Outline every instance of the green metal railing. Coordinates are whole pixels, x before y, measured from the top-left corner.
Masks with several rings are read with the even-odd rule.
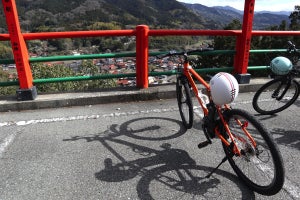
[[[136,52],[131,52],[129,53],[115,53],[99,54],[77,55],[58,56],[40,57],[30,58],[30,63],[47,62],[75,60],[93,59],[106,58],[132,57],[136,56]],[[102,79],[109,79],[131,77],[136,77],[136,73],[128,73],[124,74],[104,74],[93,76],[82,76],[64,77],[54,78],[34,79],[33,82],[35,84],[42,84],[62,82],[75,81],[97,80]],[[196,53],[193,55],[234,55],[236,50],[213,50],[215,51],[209,51]],[[199,73],[216,73],[222,71],[230,72],[233,71],[233,67],[223,67],[221,68],[211,68],[195,69]],[[269,50],[250,50],[250,53],[258,54],[262,53],[281,52],[286,52],[286,49],[273,49]],[[175,69],[170,71],[160,72],[149,72],[149,76],[169,75],[173,75],[178,73]],[[14,86],[19,85],[19,81],[8,81],[6,82],[0,82],[0,87],[10,86]],[[266,70],[269,66],[249,66],[248,71]],[[13,64],[15,60],[11,59],[0,59],[0,64]],[[155,56],[166,53],[168,52],[151,52],[148,56]]]

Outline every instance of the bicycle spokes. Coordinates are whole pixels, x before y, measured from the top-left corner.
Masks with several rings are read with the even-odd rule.
[[[250,146],[256,147],[256,143],[255,141],[247,129],[249,126],[249,122],[247,120],[241,121],[240,119],[236,118],[235,119],[235,120],[238,126],[240,126],[243,131],[244,132],[247,139],[245,139],[236,135],[233,133],[233,135],[241,141],[241,142],[246,143],[249,141],[250,141],[252,145]]]
[[[223,143],[223,147],[226,155],[231,166],[236,173],[250,188],[259,193],[267,195],[272,195],[277,193],[282,188],[284,181],[284,170],[280,153],[273,139],[260,123],[251,115],[244,111],[237,109],[233,109],[223,113],[230,132],[226,133],[231,137],[227,137],[227,141],[230,145]],[[237,154],[239,150],[240,154]]]
[[[268,163],[270,160],[271,156],[269,152],[267,151],[266,151],[259,146],[260,147],[256,148],[256,155],[258,159],[264,163]]]

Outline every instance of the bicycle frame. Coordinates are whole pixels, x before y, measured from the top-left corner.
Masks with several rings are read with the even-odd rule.
[[[210,93],[210,87],[200,75],[190,66],[188,61],[187,61],[185,57],[185,60],[183,64],[183,74],[187,77],[190,84],[197,99],[200,105],[203,110],[204,114],[204,116],[207,116],[208,114],[208,110],[205,104],[202,100],[199,95],[199,91],[197,86],[193,78],[194,77],[205,87],[208,94],[209,100],[212,101]]]
[[[290,75],[286,76],[281,79],[283,80],[279,86],[275,89],[272,95],[272,98],[277,98],[275,99],[280,101],[285,95],[291,85],[292,79],[290,76]],[[278,95],[280,90],[284,84],[285,83],[287,83],[285,88],[284,89],[282,93],[278,98]]]
[[[201,98],[199,94],[199,91],[197,86],[193,78],[193,77],[202,84],[205,88],[210,102],[212,102],[212,98],[210,92],[210,85],[190,66],[186,53],[184,56],[183,67],[183,71],[182,73],[186,76],[195,95],[203,111],[205,117],[209,115],[209,111],[207,107]],[[238,147],[238,146],[234,138],[234,133],[231,132],[227,123],[222,114],[222,110],[221,106],[216,105],[215,107],[223,125],[228,135],[233,143],[233,151],[235,155],[241,156],[242,154]],[[255,141],[249,132],[246,130],[247,124],[243,124],[240,120],[236,119],[237,124],[240,126],[255,148],[257,145]],[[222,142],[223,143],[228,147],[231,145],[224,137],[220,132],[216,126],[214,131],[215,133]],[[229,105],[224,104],[224,109],[227,109],[226,110],[230,109]],[[239,138],[240,140],[243,138]]]

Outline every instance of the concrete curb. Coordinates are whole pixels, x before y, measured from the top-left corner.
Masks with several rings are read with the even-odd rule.
[[[82,106],[99,104],[116,103],[142,101],[162,99],[176,98],[175,85],[173,84],[166,85],[152,86],[147,89],[137,89],[132,87],[111,89],[112,90],[105,89],[101,91],[85,92],[64,93],[46,94],[39,94],[35,100],[29,101],[17,101],[15,96],[3,97],[0,100],[0,112],[17,111],[27,110],[55,108],[77,106]],[[249,84],[240,84],[240,92],[254,92],[258,90],[263,84],[271,79],[252,79]]]

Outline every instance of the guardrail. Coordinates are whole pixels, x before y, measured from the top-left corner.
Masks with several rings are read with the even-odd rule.
[[[144,36],[142,34],[147,26],[137,26],[136,30],[115,30],[93,31],[62,32],[32,33],[24,33],[23,36],[25,40],[36,40],[66,38],[86,37],[125,36],[137,36],[137,46],[144,46],[144,51],[146,48],[146,52],[137,49],[137,51],[132,53],[119,53],[101,54],[79,55],[59,56],[45,57],[29,58],[29,62],[45,62],[69,60],[78,60],[87,59],[104,58],[127,57],[136,57],[137,61],[137,69],[136,73],[112,75],[86,76],[84,77],[67,77],[44,79],[32,80],[35,84],[71,81],[73,81],[103,79],[130,77],[136,76],[138,82],[142,82],[141,86],[148,81],[148,75],[154,75],[148,72],[147,63],[148,65],[148,56],[154,56],[159,54],[162,52],[152,53],[148,53],[148,45],[147,41],[149,36],[174,36],[172,35],[182,36],[234,36],[238,38],[242,36],[242,30],[148,30],[148,35]],[[283,36],[300,35],[300,31],[253,31],[252,36]],[[0,86],[5,86],[18,85],[20,81],[13,81],[11,82],[4,82],[0,83]],[[284,51],[286,50],[250,50],[250,53],[263,53],[273,51]],[[216,50],[215,53],[224,53],[237,55],[236,50],[230,50],[224,51],[220,50]],[[0,34],[0,40],[4,41],[10,39],[9,34]],[[0,60],[0,64],[7,64],[14,63],[14,60],[10,59]],[[239,68],[239,66],[231,66],[232,71]],[[158,73],[159,74],[171,74],[170,72]],[[136,32],[142,28],[140,35]],[[256,69],[263,69],[264,67],[255,68]],[[142,80],[138,81],[142,76],[144,76]],[[251,71],[254,68],[248,67]],[[203,69],[207,71],[211,69]],[[224,70],[223,68],[218,70]],[[147,70],[147,72],[143,71]]]
[[[148,66],[149,48],[148,50],[149,37],[162,36],[171,36],[175,35],[190,36],[233,36],[237,38],[236,45],[233,70],[235,74],[240,75],[246,74],[248,70],[248,62],[250,50],[251,38],[253,36],[262,35],[283,36],[300,35],[300,31],[252,31],[252,22],[254,14],[254,0],[245,1],[243,25],[242,30],[150,30],[148,26],[144,25],[138,25],[134,30],[110,30],[88,31],[55,32],[37,33],[21,33],[21,29],[19,23],[19,17],[17,11],[15,0],[5,1],[7,0],[2,0],[5,15],[9,34],[0,34],[0,41],[10,40],[12,47],[18,73],[20,90],[17,91],[17,98],[20,100],[29,100],[34,99],[37,94],[33,83],[43,83],[57,81],[67,81],[89,79],[100,79],[104,76],[90,77],[65,77],[54,79],[33,80],[30,67],[29,62],[41,62],[45,61],[45,58],[29,58],[25,40],[39,40],[65,38],[92,37],[119,36],[136,36],[136,50],[135,54],[136,60],[136,74],[128,74],[125,76],[136,76],[136,84],[138,88],[148,88]],[[81,57],[71,56],[51,57],[48,59],[57,60],[65,60],[78,58],[83,59],[89,59],[102,56],[100,55],[84,55]],[[109,76],[105,75],[106,78],[119,77],[114,75]],[[103,56],[121,56],[117,54],[112,55],[102,55]],[[11,62],[6,60],[5,62]]]
[[[42,57],[30,58],[30,63],[41,62],[49,62],[58,61],[75,60],[92,59],[105,58],[109,58],[132,57],[136,57],[136,53],[109,53],[107,54],[94,54],[84,55],[56,56]],[[135,77],[138,75],[135,73],[127,73],[125,74],[105,74],[93,76],[84,76],[64,77],[54,78],[34,79],[33,82],[35,84],[42,84],[62,82],[75,81],[95,80],[102,79],[124,78],[131,77]],[[212,68],[195,69],[199,73],[214,73],[222,71],[232,72],[234,69],[233,65],[232,67]],[[234,55],[236,50],[216,50],[214,51],[205,52],[206,55],[216,55],[220,54],[225,55],[223,54]],[[157,72],[149,72],[150,77],[151,76],[170,75],[174,75],[178,73],[176,70],[169,70],[171,71]],[[270,50],[250,50],[250,53],[259,53],[280,52],[285,52],[287,49],[272,49]],[[19,85],[19,81],[8,81],[6,82],[0,82],[0,87],[11,86],[15,86]],[[266,66],[248,66],[248,71],[265,70],[269,67]],[[11,59],[0,59],[0,64],[13,64],[15,60]],[[148,56],[156,56],[160,54],[164,54],[167,52],[151,52]]]

